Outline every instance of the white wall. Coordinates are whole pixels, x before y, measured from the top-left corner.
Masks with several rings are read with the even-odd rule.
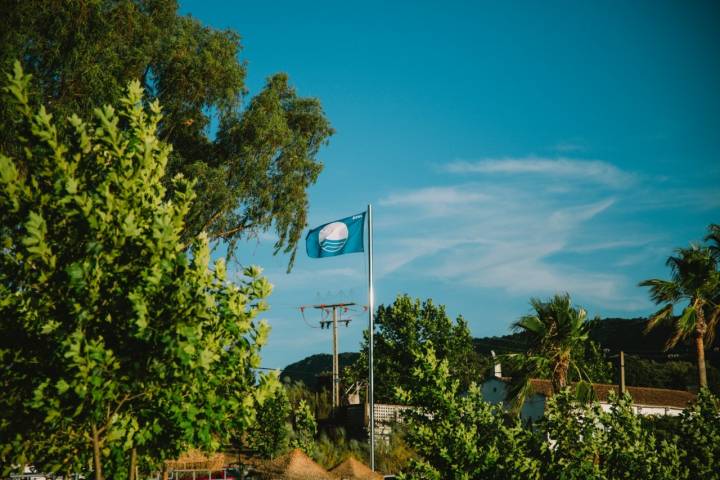
[[[507,384],[502,380],[495,378],[491,378],[482,383],[481,390],[484,399],[491,404],[505,403],[507,408],[507,404],[504,402],[507,391]],[[525,400],[521,413],[521,419],[536,421],[544,416],[545,402],[545,396],[538,394],[534,394]],[[638,404],[633,404],[633,409],[636,414],[645,416],[658,415],[663,415],[676,416],[683,412],[681,408],[674,407],[654,406]],[[604,402],[600,402],[601,408],[606,412],[610,410],[610,404]]]

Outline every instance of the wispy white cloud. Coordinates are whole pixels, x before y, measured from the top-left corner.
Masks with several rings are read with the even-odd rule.
[[[625,248],[640,247],[644,246],[654,239],[650,238],[644,238],[646,239],[632,240],[613,240],[590,243],[585,243],[577,245],[568,246],[566,249],[567,252],[578,253],[588,253],[606,250],[623,249]]]
[[[600,201],[589,204],[585,204],[572,206],[553,212],[550,216],[548,220],[550,224],[562,226],[569,225],[571,226],[592,218],[606,210],[615,203],[615,198],[608,198]]]
[[[607,215],[616,215],[623,210],[627,192],[608,187],[628,184],[636,177],[604,162],[527,158],[513,160],[486,160],[479,162],[455,162],[445,169],[455,173],[530,173],[508,177],[483,176],[471,183],[396,192],[384,198],[377,214],[381,226],[378,233],[384,239],[376,254],[379,276],[409,277],[414,278],[427,277],[463,288],[485,288],[498,289],[510,295],[540,296],[564,291],[612,309],[636,310],[648,306],[644,293],[631,288],[637,283],[624,273],[605,268],[597,269],[561,258],[568,253],[579,254],[604,250],[626,251],[639,248],[648,242],[647,238],[618,239],[616,231],[599,228]],[[433,198],[442,203],[442,209],[432,204]],[[574,181],[579,178],[591,179],[591,183]],[[541,174],[546,176],[540,183],[536,176]],[[432,216],[442,210],[442,218]]]
[[[264,272],[265,275],[275,288],[290,289],[315,285],[325,285],[329,282],[333,281],[346,283],[356,281],[361,281],[363,277],[363,273],[356,268],[347,267],[335,268],[316,268],[310,269],[297,267],[288,275],[284,269],[272,269]]]
[[[399,207],[421,207],[427,215],[435,216],[445,214],[452,210],[456,211],[460,208],[466,208],[492,199],[487,193],[479,192],[470,185],[463,186],[433,187],[394,192],[379,200],[380,206]]]
[[[487,158],[474,161],[459,160],[444,165],[442,169],[450,173],[463,174],[501,174],[524,175],[540,175],[573,179],[586,182],[593,182],[619,188],[626,187],[633,184],[636,178],[633,174],[624,171],[609,163],[597,160],[572,159],[563,157],[555,158],[528,156],[517,158],[510,157],[500,158]]]

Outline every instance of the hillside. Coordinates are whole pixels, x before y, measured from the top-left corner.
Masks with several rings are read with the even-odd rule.
[[[616,370],[616,355],[621,350],[626,353],[626,377],[628,384],[639,386],[648,386],[685,389],[693,386],[696,381],[696,373],[694,348],[689,340],[666,352],[664,350],[665,341],[670,335],[670,328],[661,327],[645,336],[644,331],[646,319],[642,318],[625,319],[617,318],[609,318],[595,321],[591,329],[591,339],[598,343],[604,351],[606,356]],[[332,366],[331,354],[316,354],[289,365],[282,371],[281,378],[304,382],[309,388],[318,389],[329,383],[329,377]],[[508,334],[510,335],[478,338],[474,339],[475,348],[480,355],[488,356],[492,350],[498,355],[524,351],[526,343],[523,334]],[[714,346],[706,352],[709,381],[713,390],[720,391],[720,339],[716,338]],[[355,361],[360,354],[352,352],[345,352],[340,355],[341,370]]]
[[[287,366],[281,371],[280,379],[289,379],[292,381],[302,381],[307,386],[313,389],[318,388],[319,384],[323,383],[323,377],[330,377],[332,370],[332,354],[315,354]],[[355,362],[359,356],[359,353],[352,352],[339,353],[340,371]]]
[[[694,355],[694,349],[689,340],[666,352],[664,350],[665,343],[672,333],[670,328],[661,326],[645,335],[644,331],[647,319],[643,318],[624,319],[618,318],[608,318],[594,321],[590,331],[590,338],[597,343],[609,354],[615,354],[622,350],[629,354],[634,354],[644,357],[652,357],[675,358]],[[525,341],[523,335],[519,333],[496,337],[475,338],[475,347],[479,353],[489,355],[492,349],[496,354],[517,352],[525,350]]]

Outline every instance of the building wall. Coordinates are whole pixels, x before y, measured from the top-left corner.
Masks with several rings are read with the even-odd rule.
[[[492,404],[504,403],[507,407],[505,400],[507,391],[507,384],[503,381],[496,378],[491,378],[482,383],[481,390],[484,399]],[[521,419],[536,421],[543,417],[545,406],[545,396],[538,394],[534,394],[525,400],[521,413]],[[658,415],[662,415],[677,416],[682,412],[682,408],[665,406],[633,404],[633,409],[636,414],[645,416]],[[606,412],[610,410],[610,404],[606,402],[600,402],[601,408]]]
[[[481,392],[485,401],[494,404],[504,404],[507,408],[509,405],[505,400],[507,393],[507,383],[496,378],[491,378],[483,383],[481,387]],[[534,394],[526,399],[521,411],[521,419],[528,420],[536,421],[543,417],[545,405],[545,396]]]
[[[635,414],[645,416],[654,416],[652,415],[660,416],[664,415],[673,416],[678,416],[683,410],[677,407],[653,406],[637,404],[633,404],[633,409]],[[610,404],[604,402],[600,402],[601,408],[607,413],[610,409]]]

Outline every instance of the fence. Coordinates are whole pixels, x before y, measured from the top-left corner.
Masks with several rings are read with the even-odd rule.
[[[245,478],[248,472],[237,468],[224,468],[215,470],[201,469],[178,469],[169,471],[169,480],[240,480]],[[42,473],[24,473],[9,476],[9,480],[91,480],[92,476],[73,474],[68,477],[61,475],[54,475]],[[141,478],[140,480],[161,480],[161,475]]]

